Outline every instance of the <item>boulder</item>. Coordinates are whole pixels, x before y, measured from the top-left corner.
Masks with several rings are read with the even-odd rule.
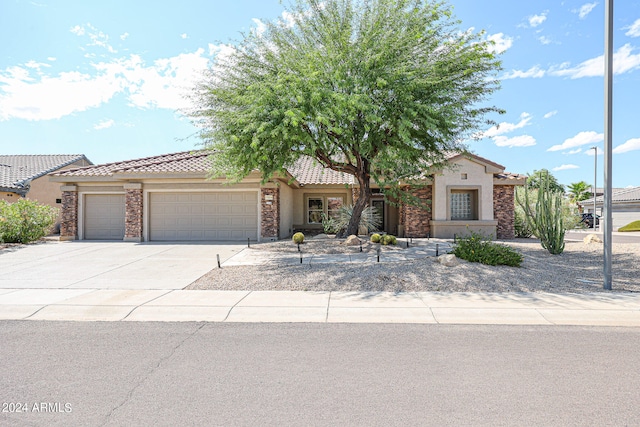
[[[601,243],[603,242],[602,239],[595,234],[588,234],[583,240],[584,243],[587,244],[597,243]]]
[[[344,245],[351,246],[356,246],[361,244],[361,242],[359,238],[355,235],[351,235],[347,237],[347,238],[343,243]]]
[[[452,254],[443,254],[445,255],[440,255],[437,259],[438,262],[443,265],[447,267],[453,267],[459,265],[459,262],[456,256]]]

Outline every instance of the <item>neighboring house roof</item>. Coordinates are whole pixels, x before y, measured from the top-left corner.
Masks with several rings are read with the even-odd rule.
[[[91,163],[84,155],[78,154],[71,155],[0,155],[0,191],[6,191],[18,193],[24,196],[29,190],[31,181],[52,172],[81,160]]]
[[[174,153],[137,159],[78,168],[57,172],[50,175],[62,177],[111,177],[117,174],[124,175],[147,174],[175,174],[188,173],[205,174],[210,170],[211,164],[209,157],[212,153],[208,150],[197,150]],[[304,156],[297,160],[294,164],[286,169],[297,182],[303,185],[319,184],[323,185],[334,185],[355,184],[355,178],[350,174],[338,172],[324,167],[312,157]],[[524,175],[503,172],[505,167],[473,154],[448,153],[446,158],[454,160],[460,157],[474,158],[482,163],[490,165],[501,172],[493,174],[495,179],[511,181],[525,179]]]
[[[612,194],[612,202],[617,203],[621,203],[640,202],[640,187],[630,187],[632,188],[613,189]],[[586,205],[593,204],[594,199],[592,198],[578,202],[582,205]],[[598,203],[604,203],[604,196],[597,196],[595,201]]]

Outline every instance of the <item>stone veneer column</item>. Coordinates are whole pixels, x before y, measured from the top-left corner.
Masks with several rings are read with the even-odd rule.
[[[125,195],[125,232],[124,241],[142,242],[143,222],[143,192],[141,183],[124,183]]]
[[[410,190],[414,196],[416,196],[425,203],[428,203],[429,208],[420,207],[409,205],[403,205],[400,212],[401,220],[404,225],[404,231],[405,237],[426,237],[430,234],[430,229],[432,193],[432,185],[414,190]]]
[[[514,201],[515,187],[512,185],[494,185],[493,194],[493,199],[494,219],[498,221],[496,232],[496,239],[511,239],[515,237],[515,199]]]
[[[263,239],[276,240],[279,238],[280,222],[280,211],[279,188],[261,188],[261,236]]]
[[[60,229],[60,241],[76,240],[78,235],[78,196],[77,187],[72,185],[61,185],[62,197],[62,207]]]

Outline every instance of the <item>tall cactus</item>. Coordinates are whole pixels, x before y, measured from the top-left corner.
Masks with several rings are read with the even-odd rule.
[[[524,202],[519,198],[517,198],[518,203],[524,210],[527,223],[541,242],[542,247],[552,254],[559,254],[563,252],[565,245],[564,238],[566,230],[563,217],[562,194],[549,190],[549,179],[547,175],[546,177],[542,179],[539,187],[537,201],[533,210],[529,198],[529,188],[525,186],[524,198]]]

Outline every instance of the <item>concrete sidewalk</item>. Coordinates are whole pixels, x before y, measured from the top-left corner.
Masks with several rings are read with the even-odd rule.
[[[440,293],[432,292],[390,293],[262,291],[155,290],[76,289],[1,289],[0,294],[0,319],[74,321],[197,321],[220,322],[277,322],[408,323],[477,324],[622,326],[640,327],[640,295],[607,293],[573,294],[527,293]]]

